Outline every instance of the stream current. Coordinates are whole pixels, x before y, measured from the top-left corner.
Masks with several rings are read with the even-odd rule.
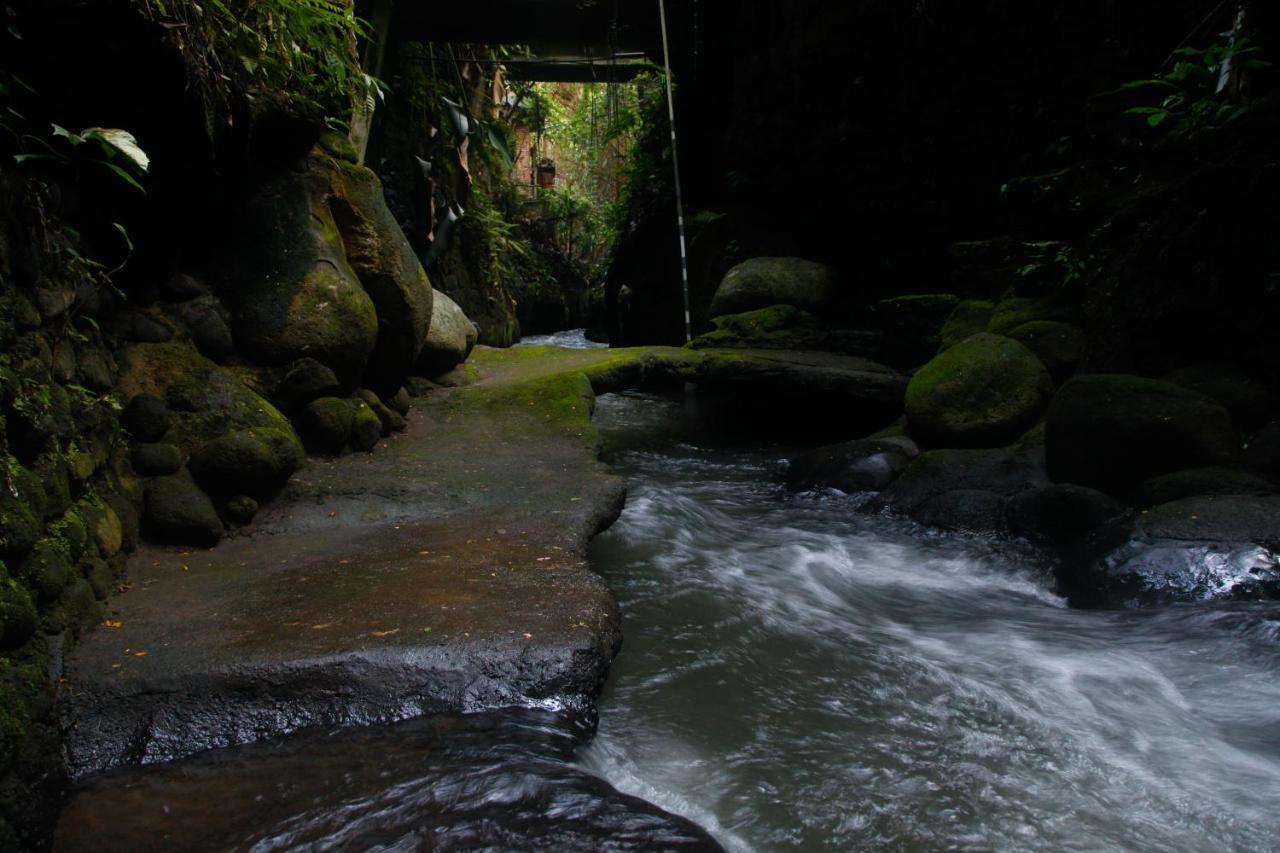
[[[1072,611],[1053,593],[1052,578],[1036,553],[1010,543],[935,534],[900,520],[855,512],[856,498],[833,494],[788,494],[781,484],[785,449],[717,444],[690,430],[689,403],[639,394],[602,396],[596,413],[613,466],[629,480],[629,502],[619,522],[592,544],[592,563],[620,597],[626,639],[601,706],[600,731],[578,760],[619,788],[703,824],[729,849],[1207,850],[1274,850],[1280,842],[1280,609],[1271,603],[1188,606],[1138,612]]]

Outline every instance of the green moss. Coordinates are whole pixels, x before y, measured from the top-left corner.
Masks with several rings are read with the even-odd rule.
[[[990,322],[995,309],[995,303],[983,300],[965,300],[957,305],[948,317],[941,331],[941,348],[947,349],[974,335],[986,330]]]
[[[1034,298],[1022,297],[1010,297],[1003,300],[997,305],[986,330],[992,334],[1005,335],[1025,324],[1036,321],[1055,321],[1067,323],[1076,322],[1079,318],[1079,310],[1074,304],[1057,297]]]
[[[4,564],[0,562],[0,649],[12,649],[24,643],[34,632],[37,619],[37,614],[34,602],[28,590],[10,576]]]
[[[693,349],[724,348],[756,348],[801,350],[821,348],[826,336],[818,319],[804,310],[787,305],[777,305],[739,314],[718,317],[713,320],[717,330],[698,337],[687,346]]]

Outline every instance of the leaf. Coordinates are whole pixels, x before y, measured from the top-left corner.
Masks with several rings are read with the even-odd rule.
[[[1124,91],[1155,86],[1159,86],[1169,88],[1176,88],[1173,83],[1163,79],[1144,79],[1127,82],[1114,91]]]
[[[470,132],[470,123],[467,115],[461,104],[448,98],[441,98],[448,109],[454,127],[459,137],[466,137]]]
[[[32,160],[58,160],[61,158],[46,154],[21,154],[19,155],[14,155],[14,159],[15,163],[20,164]]]
[[[107,128],[95,127],[84,130],[82,134],[85,139],[96,139],[109,149],[120,153],[142,172],[148,171],[150,163],[149,157],[138,144],[136,139],[130,132],[116,128]]]
[[[52,124],[53,134],[57,137],[61,137],[66,139],[74,146],[84,143],[84,139],[80,136],[71,132],[65,128],[56,124]]]
[[[131,175],[126,171],[117,165],[100,159],[99,163],[110,170],[127,183],[146,195],[146,189]]]
[[[513,170],[515,166],[515,158],[505,138],[501,133],[495,123],[489,122],[485,124],[489,142],[491,146],[501,159],[508,171]]]
[[[1170,115],[1168,112],[1161,111],[1151,115],[1147,119],[1148,125],[1153,128],[1159,127]]]

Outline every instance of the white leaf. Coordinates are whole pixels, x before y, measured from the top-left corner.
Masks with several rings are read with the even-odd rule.
[[[96,127],[86,130],[82,135],[86,138],[95,138],[105,143],[123,155],[143,172],[148,170],[150,162],[148,155],[139,146],[135,137],[127,131],[115,128],[104,128]]]

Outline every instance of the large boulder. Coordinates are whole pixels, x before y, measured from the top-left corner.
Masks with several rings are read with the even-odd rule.
[[[373,302],[350,265],[330,203],[334,161],[326,155],[314,152],[296,169],[266,182],[240,213],[235,227],[235,252],[227,252],[227,260],[219,276],[219,291],[234,316],[233,332],[240,349],[251,359],[265,366],[285,365],[304,357],[313,357],[333,370],[344,383],[354,387],[378,338],[378,319]]]
[[[329,204],[340,233],[348,262],[375,306],[378,323],[377,340],[364,371],[365,383],[380,393],[394,393],[411,371],[424,343],[432,315],[433,289],[412,247],[386,203],[381,182],[370,169],[335,159]]]
[[[1138,508],[1146,508],[1190,497],[1209,495],[1259,495],[1274,494],[1277,490],[1270,482],[1260,477],[1238,469],[1219,467],[1205,467],[1176,472],[1151,479],[1141,484],[1130,500]]]
[[[1003,532],[1007,530],[1007,507],[1009,499],[1023,492],[1048,486],[1043,457],[1043,448],[1033,432],[1016,444],[1006,448],[936,450],[923,453],[868,507],[875,509],[887,509],[904,514],[926,525],[947,529],[974,532]]]
[[[881,439],[868,439],[821,447],[798,456],[790,461],[787,474],[787,483],[790,488],[799,490],[830,488],[847,493],[853,493],[883,490],[906,469],[919,452],[913,441],[904,437],[890,437]]]
[[[474,333],[474,326],[456,303],[444,293],[436,291],[433,300],[433,308],[425,341],[416,365],[418,372],[426,376],[433,376],[447,372],[466,359],[470,351],[470,339]]]
[[[1271,408],[1271,396],[1267,386],[1248,371],[1236,365],[1220,363],[1210,363],[1187,366],[1174,371],[1165,376],[1165,380],[1200,393],[1217,401],[1230,412],[1237,425],[1243,429],[1256,429],[1264,424]]]
[[[1062,386],[1049,409],[1046,427],[1047,460],[1053,480],[1091,486],[1116,495],[1126,495],[1136,484],[1161,475],[1189,468],[1227,464],[1238,454],[1240,443],[1227,410],[1209,398],[1171,383],[1127,375],[1097,374],[1074,377]]]
[[[296,419],[298,430],[307,449],[313,453],[325,455],[337,455],[343,450],[352,434],[355,411],[344,398],[326,397],[312,401],[298,415]]]
[[[964,300],[955,306],[947,318],[940,332],[940,344],[942,349],[948,349],[976,334],[986,331],[995,308],[994,303],[986,300]]]
[[[1052,379],[1038,358],[1024,346],[1008,338],[983,333],[973,336],[940,354],[919,370],[908,385],[906,397],[906,412],[912,435],[928,444],[945,447],[989,447],[1007,443],[1034,424],[1044,411],[1052,395]]]
[[[812,312],[820,312],[835,303],[839,294],[834,271],[827,266],[798,258],[761,257],[748,260],[730,269],[721,282],[712,301],[711,312],[713,316],[737,314],[778,305],[789,305]]]
[[[1007,335],[1014,330],[1030,322],[1043,321],[1053,321],[1067,323],[1079,322],[1080,312],[1076,304],[1060,297],[1038,297],[1012,296],[1004,299],[996,305],[987,329],[992,334]]]
[[[194,451],[189,462],[189,469],[201,487],[212,495],[227,497],[242,494],[261,499],[278,490],[306,459],[302,446],[294,433],[260,427],[233,432],[205,443]]]
[[[1061,563],[1056,570],[1060,588],[1073,606],[1119,608],[1164,605],[1179,602],[1268,598],[1280,597],[1280,566],[1277,562],[1277,550],[1280,546],[1280,497],[1236,496],[1201,496],[1159,505],[1095,535],[1076,556]]]
[[[1019,493],[1009,500],[1006,515],[1011,532],[1035,542],[1066,548],[1077,545],[1083,537],[1107,524],[1126,517],[1132,513],[1128,506],[1104,493],[1087,487],[1070,484],[1051,484]]]

